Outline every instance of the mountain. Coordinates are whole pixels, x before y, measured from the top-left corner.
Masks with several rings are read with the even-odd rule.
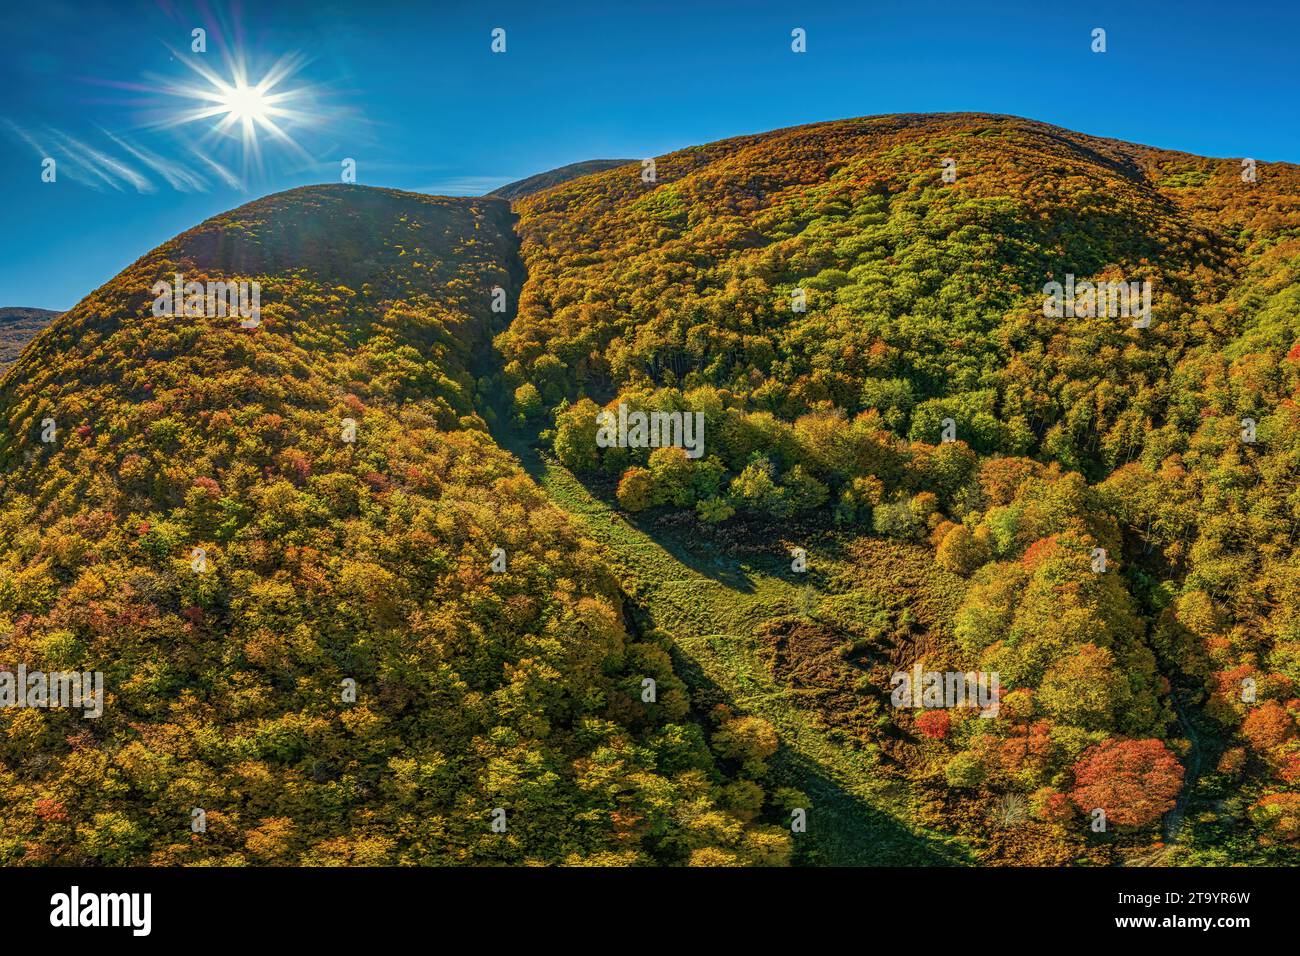
[[[525,178],[505,185],[486,194],[514,201],[571,180],[638,162],[630,159],[602,159],[585,161],[571,164]]]
[[[0,372],[15,360],[29,341],[33,338],[60,313],[54,311],[34,308],[8,307],[0,309]]]
[[[859,668],[893,665],[822,713],[837,727],[868,702],[884,723],[862,737],[943,807],[932,818],[969,836],[988,862],[1115,861],[1149,846],[1163,817],[1173,859],[1295,859],[1300,770],[1300,590],[1300,499],[1300,168],[1290,164],[1207,158],[1084,135],[1007,115],[945,114],[867,117],[744,136],[656,157],[653,178],[632,166],[569,182],[515,202],[526,281],[515,320],[496,339],[519,415],[557,424],[545,433],[563,465],[617,489],[617,503],[668,528],[686,522],[724,553],[743,541],[766,540],[769,553],[827,538],[832,555],[899,546],[950,576],[936,590],[882,574],[875,585],[906,611],[912,635],[886,651],[838,610],[822,620],[867,653]],[[999,720],[960,720],[969,710],[891,707],[888,678],[901,664],[935,672],[998,674],[1004,696]],[[601,408],[702,415],[704,455],[596,442]],[[1099,809],[1124,838],[1104,844],[1089,828]],[[789,623],[766,625],[784,643]]]
[[[267,197],[206,222],[146,255],[40,332],[0,381],[0,670],[101,670],[108,690],[103,714],[0,706],[0,859],[10,863],[1295,865],[1300,827],[1300,168],[1284,163],[1203,157],[1089,136],[1014,116],[940,114],[865,117],[738,137],[509,194],[456,200],[351,186],[313,186]],[[210,306],[237,283],[256,283],[257,315],[222,314]],[[645,412],[656,440],[623,426]]]
[[[515,300],[519,280],[508,203],[501,199],[447,199],[351,186],[313,186],[271,196],[209,220],[149,253],[48,326],[1,383],[0,630],[5,664],[35,671],[102,671],[106,695],[100,718],[65,709],[0,708],[1,858],[8,864],[390,864],[784,862],[790,837],[757,822],[733,789],[728,791],[660,636],[629,632],[615,578],[569,522],[487,434],[474,371],[494,331],[496,288]],[[164,315],[154,283],[257,283],[259,314],[233,315]]]
[[[646,184],[633,167],[574,181],[519,202],[522,254],[531,279],[517,320],[503,340],[507,357],[528,366],[543,347],[566,364],[555,386],[685,378],[749,392],[745,379],[753,369],[768,377],[767,356],[784,364],[767,404],[789,416],[826,397],[853,406],[862,384],[891,363],[869,353],[884,332],[915,346],[910,368],[925,399],[942,391],[975,391],[1018,345],[994,347],[1013,309],[1028,323],[1041,309],[1041,287],[1055,275],[1097,276],[1108,268],[1154,281],[1157,313],[1221,298],[1252,260],[1243,243],[1282,232],[1295,212],[1296,167],[1270,163],[1256,183],[1242,184],[1237,160],[1212,160],[1103,140],[1016,118],[961,114],[867,118],[788,129],[685,150],[657,159],[657,183]],[[1160,334],[1139,339],[1118,329],[1093,350],[1137,343],[1142,352],[1162,344]],[[803,282],[807,312],[791,311],[791,291]],[[1050,364],[1027,372],[1045,383],[1060,371]],[[942,160],[954,159],[955,183],[944,183]],[[1101,435],[1114,428],[1114,413],[1102,413]],[[1046,329],[1030,327],[1017,335],[1042,339]],[[814,371],[839,359],[847,367]]]

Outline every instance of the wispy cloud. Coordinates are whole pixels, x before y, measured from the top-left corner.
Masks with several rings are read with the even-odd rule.
[[[169,158],[141,143],[101,129],[106,144],[95,146],[55,128],[30,129],[8,120],[3,120],[12,135],[29,146],[39,158],[55,158],[57,175],[97,191],[112,189],[122,193],[128,188],[140,193],[152,193],[158,190],[152,177],[160,178],[171,189],[181,192],[208,192],[215,181],[232,190],[245,191],[245,183],[225,166],[192,147],[187,147],[188,162]]]
[[[118,159],[70,135],[57,130],[50,130],[52,135],[61,146],[66,158],[120,192],[124,183],[140,193],[155,192],[156,188],[148,178],[124,161]]]
[[[475,196],[482,195],[511,181],[508,177],[496,176],[464,176],[462,177],[451,177],[435,180],[425,185],[417,186],[411,191],[439,195],[462,196]]]
[[[59,159],[52,154],[56,151],[47,147],[48,138],[38,132],[19,126],[11,121],[5,122],[15,137],[30,146],[40,159],[52,158]],[[98,191],[103,189],[103,177],[88,175],[80,165],[74,162],[70,165],[65,163],[61,172],[68,179]],[[60,172],[56,164],[56,175]]]
[[[210,187],[207,180],[181,163],[166,159],[142,146],[132,144],[102,129],[105,136],[156,173],[164,178],[170,187],[181,192],[207,192]]]
[[[246,192],[246,185],[228,169],[216,161],[191,147],[191,153],[195,158],[208,166],[210,170],[230,188]]]

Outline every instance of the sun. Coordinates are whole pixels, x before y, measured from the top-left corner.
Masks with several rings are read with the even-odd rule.
[[[203,61],[176,53],[176,57],[192,70],[202,82],[168,83],[161,91],[188,102],[158,125],[166,127],[184,126],[206,120],[213,120],[197,147],[205,149],[224,140],[242,148],[244,167],[261,166],[263,138],[281,147],[308,163],[310,158],[291,136],[289,130],[321,125],[322,116],[312,108],[315,99],[313,87],[303,85],[289,87],[287,82],[303,65],[303,57],[296,55],[283,56],[254,81],[243,56],[238,54],[227,57],[223,76]]]
[[[219,92],[219,104],[227,110],[229,114],[235,121],[264,122],[267,118],[271,103],[260,87],[239,84]]]

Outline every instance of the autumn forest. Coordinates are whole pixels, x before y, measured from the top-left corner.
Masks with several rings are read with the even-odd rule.
[[[342,183],[268,195],[163,243],[45,327],[0,378],[0,670],[103,672],[103,716],[49,706],[0,706],[0,862],[9,865],[1227,865],[1300,863],[1300,166],[1166,152],[998,114],[907,114],[836,121],[725,140],[645,160],[579,163],[484,197],[448,198]],[[156,282],[257,283],[260,314],[158,313]],[[654,443],[626,429],[627,421],[673,422]],[[1053,282],[1072,291],[1067,313],[1045,306]],[[1124,314],[1102,290],[1124,284]]]

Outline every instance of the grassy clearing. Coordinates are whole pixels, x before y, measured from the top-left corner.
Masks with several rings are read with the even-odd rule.
[[[798,863],[832,865],[957,865],[975,862],[972,851],[952,837],[915,825],[911,794],[904,783],[881,774],[874,749],[826,727],[815,710],[798,707],[790,690],[774,681],[753,631],[763,621],[808,610],[809,588],[789,571],[788,560],[776,553],[769,562],[741,562],[703,543],[664,536],[654,539],[596,497],[559,463],[517,441],[509,446],[559,507],[571,515],[606,552],[607,560],[650,624],[672,634],[679,654],[679,671],[695,690],[727,701],[739,710],[764,717],[778,729],[783,746],[771,763],[777,784],[794,787],[810,797],[809,831],[796,838]],[[864,615],[879,603],[872,594],[829,595],[826,600],[865,606]],[[844,557],[809,552],[811,562],[843,572]],[[840,583],[848,576],[837,572],[831,576]]]

